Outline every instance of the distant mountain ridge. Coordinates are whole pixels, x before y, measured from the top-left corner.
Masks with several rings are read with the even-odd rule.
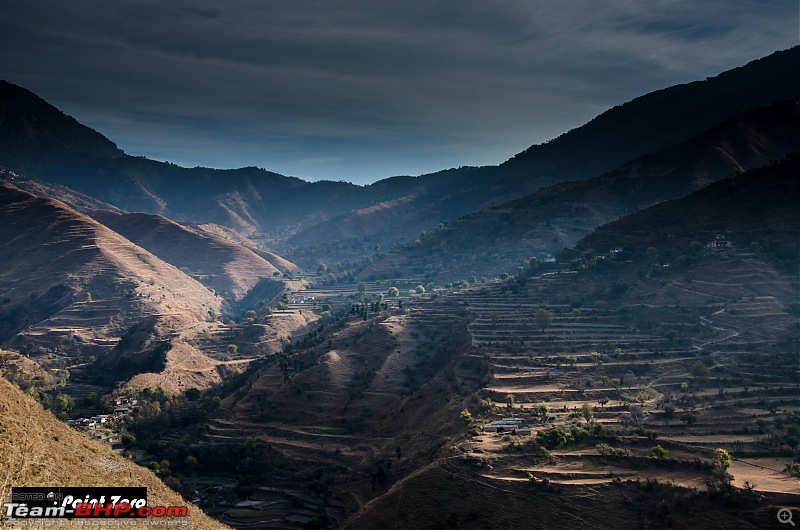
[[[587,172],[595,175],[609,170],[640,155],[690,137],[737,113],[785,99],[793,99],[800,96],[800,46],[795,46],[700,81],[677,85],[652,92],[606,111],[584,125],[568,132],[549,142],[531,147],[501,165],[513,171],[520,169],[560,173],[565,180],[577,179]]]
[[[0,84],[0,165],[66,186],[127,211],[139,211],[167,216],[179,222],[218,223],[269,243],[291,247],[370,238],[384,246],[415,239],[419,232],[483,208],[522,197],[552,183],[590,178],[661,147],[684,140],[741,111],[798,95],[800,84],[800,47],[793,47],[708,79],[655,91],[607,111],[585,125],[544,144],[531,147],[498,166],[458,168],[415,177],[394,177],[365,186],[325,181],[311,183],[252,167],[230,170],[187,168],[127,155],[95,131],[82,126],[25,89],[5,82]],[[377,204],[382,204],[380,218],[375,215]],[[309,262],[321,258],[312,251]]]
[[[791,151],[800,152],[800,103],[796,100],[788,100],[738,115],[690,139],[633,160],[605,174],[589,179],[554,184],[525,197],[490,207],[466,216],[444,229],[435,230],[415,244],[405,246],[373,263],[362,272],[362,278],[392,277],[399,271],[425,272],[450,280],[515,271],[522,261],[534,255],[555,254],[565,247],[570,247],[595,228],[635,209],[676,198],[699,189],[710,183],[785,157]]]
[[[450,221],[480,209],[528,195],[543,187],[559,182],[591,178],[612,170],[618,165],[692,137],[737,114],[782,100],[796,99],[800,94],[800,47],[793,47],[707,79],[658,90],[608,110],[586,124],[545,143],[533,146],[498,166],[453,170],[417,177],[423,191],[416,193],[412,201],[397,201],[393,207],[384,208],[379,219],[369,210],[351,212],[299,233],[290,242],[296,244],[314,244],[346,237],[360,237],[382,233],[389,243],[400,234],[412,242],[420,231],[434,228],[439,222]]]
[[[8,182],[21,190],[26,191],[35,195],[57,199],[77,211],[85,213],[97,210],[104,210],[122,214],[125,211],[85,194],[79,193],[64,186],[30,178],[2,167],[0,167],[0,180]]]

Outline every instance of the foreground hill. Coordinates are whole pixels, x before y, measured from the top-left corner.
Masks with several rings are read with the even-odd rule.
[[[688,140],[636,159],[598,177],[553,185],[521,199],[487,208],[431,233],[417,244],[404,247],[367,267],[362,273],[363,278],[394,277],[398,271],[406,273],[424,273],[450,281],[475,276],[493,276],[505,271],[514,273],[523,260],[536,255],[555,254],[565,247],[570,247],[594,228],[636,209],[687,194],[715,181],[784,157],[791,151],[800,151],[800,107],[795,99],[778,103],[736,116]]]
[[[148,491],[148,505],[153,506],[189,506],[188,528],[203,530],[230,528],[208,517],[168,487],[150,471],[112,452],[108,447],[91,440],[55,419],[50,413],[44,411],[39,404],[4,379],[0,377],[0,473],[4,478],[0,488],[0,495],[10,494],[10,488],[14,486],[77,486],[86,487],[109,486],[145,486]],[[5,510],[0,516],[0,522],[5,521]]]
[[[659,528],[737,528],[754,530],[768,527],[775,511],[766,506],[768,502],[793,502],[792,497],[780,495],[761,496],[761,506],[751,498],[716,499],[673,485],[652,481],[630,481],[592,483],[591,479],[557,484],[531,482],[523,471],[516,476],[501,478],[486,476],[493,460],[477,455],[463,455],[441,460],[422,469],[395,485],[385,494],[367,504],[362,512],[345,523],[342,528],[349,530],[377,529],[458,528],[468,530],[499,530],[515,528],[546,529],[566,526],[581,530]],[[517,457],[520,461],[531,460],[536,456],[522,452]]]
[[[94,218],[134,243],[144,248],[220,293],[239,301],[261,280],[279,276],[286,270],[297,272],[298,267],[276,256],[265,253],[260,255],[251,249],[209,232],[182,225],[158,215],[140,213],[128,214],[119,214],[107,211],[98,211],[91,214]]]

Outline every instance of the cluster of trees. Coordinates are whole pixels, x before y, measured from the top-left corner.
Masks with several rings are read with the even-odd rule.
[[[541,446],[549,450],[557,449],[565,445],[568,440],[568,433],[559,427],[557,427],[546,431],[542,430],[537,433],[536,442]]]
[[[188,497],[195,495],[196,484],[189,478],[198,472],[213,473],[235,473],[238,479],[233,492],[215,499],[206,499],[206,506],[212,506],[217,503],[232,504],[255,493],[258,484],[269,484],[276,471],[286,467],[285,457],[269,444],[251,437],[245,440],[222,445],[201,443],[196,442],[193,436],[187,435],[169,444],[159,444],[153,448],[154,461],[148,466],[162,477],[166,483]]]
[[[626,448],[616,448],[609,445],[605,443],[600,443],[595,446],[595,448],[601,456],[622,457],[627,457],[631,456],[631,451]]]
[[[570,442],[582,442],[591,438],[598,439],[613,439],[617,436],[612,432],[604,428],[602,424],[598,423],[589,423],[593,417],[593,409],[587,404],[581,410],[580,414],[587,422],[586,426],[573,425],[568,432],[560,427],[556,427],[548,430],[541,430],[537,433],[536,442],[541,446],[549,450],[557,449]],[[537,408],[537,416],[546,418],[550,408],[545,409],[546,404],[540,404]]]
[[[367,320],[370,314],[377,314],[390,308],[387,302],[375,301],[370,303],[355,303],[351,304],[349,312],[350,316],[358,316],[365,320]]]
[[[443,323],[427,324],[416,329],[417,345],[414,364],[403,369],[404,374],[406,378],[404,384],[409,392],[413,392],[430,379],[457,354],[469,345],[470,338],[465,329],[457,325],[450,325]]]
[[[394,242],[390,240],[387,243],[385,234],[379,235],[367,235],[359,237],[352,237],[336,240],[291,247],[284,249],[278,249],[285,258],[297,263],[306,263],[310,268],[314,264],[325,263],[327,268],[326,272],[334,274],[362,268],[373,259],[381,255],[384,247],[391,246]]]
[[[168,396],[162,387],[146,388],[139,394],[127,393],[136,398],[137,404],[133,409],[131,417],[127,422],[127,430],[133,437],[137,446],[152,452],[157,451],[157,440],[166,433],[171,432],[178,427],[186,427],[204,422],[212,412],[218,408],[221,402],[221,397],[208,395],[203,397],[197,389],[189,389],[182,395]]]
[[[760,432],[766,435],[763,441],[766,445],[775,450],[790,454],[797,455],[798,447],[800,447],[800,414],[796,411],[784,411],[783,414],[776,415],[772,421],[764,419],[758,419],[757,424]]]
[[[749,246],[750,250],[769,262],[773,263],[776,268],[791,273],[796,273],[800,264],[800,258],[798,258],[798,244],[795,238],[784,238],[773,236],[763,236],[751,242]]]
[[[601,285],[596,287],[588,297],[592,300],[600,300],[608,302],[612,302],[620,300],[629,289],[629,285],[623,281],[616,281],[608,285]]]
[[[65,419],[72,410],[75,404],[73,398],[60,391],[66,384],[70,377],[70,370],[57,368],[52,364],[41,360],[41,366],[45,371],[35,374],[23,371],[18,363],[12,361],[7,355],[0,359],[0,368],[7,379],[33,398],[60,419]]]

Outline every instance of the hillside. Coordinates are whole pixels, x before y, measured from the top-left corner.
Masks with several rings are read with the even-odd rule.
[[[81,486],[85,487],[108,486],[147,486],[149,506],[189,506],[188,528],[203,530],[230,528],[208,517],[164,484],[154,473],[114,453],[106,446],[89,439],[59,421],[28,396],[4,379],[0,377],[0,473],[4,478],[0,490],[1,495],[10,494],[10,486]],[[5,510],[0,516],[0,523],[5,521]]]
[[[797,327],[798,245],[800,230],[797,155],[788,159],[712,184],[682,198],[660,203],[598,228],[550,268],[535,264],[512,280],[438,292],[443,299],[469,314],[470,354],[488,362],[490,378],[472,400],[465,400],[477,428],[461,438],[451,439],[451,456],[438,459],[395,482],[385,493],[369,501],[343,528],[415,528],[421,526],[467,528],[549,528],[566,521],[575,528],[765,528],[775,516],[776,506],[797,506],[800,486],[788,469],[796,458],[799,335]],[[732,455],[730,463],[713,463],[720,449]]]
[[[771,104],[776,101],[797,98],[800,85],[800,47],[795,46],[703,80],[674,86],[650,93],[613,108],[582,126],[566,133],[550,142],[531,147],[500,166],[513,172],[524,171],[536,174],[556,172],[562,180],[572,180],[600,174],[641,155],[698,134],[736,113]]]
[[[298,267],[276,256],[260,255],[246,247],[205,231],[182,225],[158,215],[140,213],[128,214],[119,214],[107,211],[97,211],[92,214],[93,218],[145,249],[221,294],[238,300],[245,296],[261,279],[279,276],[286,270],[296,272]]]
[[[85,160],[123,157],[123,152],[112,142],[96,131],[81,124],[76,120],[50,105],[33,93],[0,79],[0,159],[4,165],[35,174],[50,167],[54,163],[66,163],[68,168]]]
[[[499,530],[515,528],[545,529],[567,525],[571,528],[586,530],[612,530],[650,528],[720,528],[731,527],[754,530],[765,527],[774,515],[767,506],[754,505],[750,499],[728,501],[728,506],[735,506],[735,513],[718,505],[710,505],[704,496],[673,485],[631,480],[618,483],[565,482],[554,485],[531,482],[524,472],[500,479],[487,477],[486,473],[492,466],[491,459],[476,454],[451,457],[434,463],[393,486],[386,494],[367,504],[363,512],[349,520],[342,528],[347,530],[374,529],[460,528],[466,530]],[[791,502],[787,497],[777,495],[770,498],[772,502]],[[517,458],[523,461],[533,456],[522,452]]]
[[[7,182],[0,182],[0,222],[4,228],[0,235],[0,245],[3,249],[0,261],[0,341],[12,347],[44,355],[66,356],[76,362],[93,358],[105,363],[114,356],[119,340],[132,326],[146,324],[147,333],[140,343],[145,346],[156,340],[178,341],[202,332],[202,326],[211,326],[209,315],[221,312],[222,301],[197,281],[85,215],[71,209],[57,200],[39,197],[20,190]],[[109,375],[119,377],[130,377],[130,370],[120,370]],[[181,358],[167,359],[167,365],[182,366]],[[127,354],[137,356],[137,351],[128,349]],[[155,332],[161,325],[165,328],[163,332]]]
[[[800,157],[792,152],[787,159],[712,184],[685,197],[660,203],[602,226],[576,244],[576,249],[585,252],[603,252],[608,248],[619,247],[639,258],[651,247],[657,252],[650,251],[649,260],[677,261],[684,252],[684,260],[688,261],[712,241],[721,240],[720,251],[725,251],[731,245],[772,262],[780,269],[795,275],[800,269],[800,212],[797,207],[800,202]]]
[[[98,200],[91,196],[76,192],[64,186],[49,183],[16,173],[0,166],[0,179],[9,183],[20,189],[41,197],[47,197],[56,199],[75,210],[85,213],[97,210],[106,210],[121,214],[125,212],[112,205]]]
[[[177,471],[188,454],[202,462],[197,471],[201,499],[210,506],[208,513],[238,528],[282,528],[287,521],[302,525],[327,520],[336,527],[369,499],[382,494],[391,483],[446,451],[446,440],[458,432],[457,416],[462,406],[457,394],[475,389],[480,378],[480,361],[462,356],[462,350],[468,343],[464,317],[458,311],[448,315],[425,303],[406,315],[395,304],[366,319],[342,312],[339,319],[315,324],[308,334],[271,355],[262,356],[245,372],[224,385],[222,405],[202,427],[192,431],[180,448],[158,448],[157,459],[168,458]],[[136,435],[143,445],[150,445],[149,433],[141,429]],[[330,297],[343,296],[335,304],[348,303],[347,297],[329,292]]]
[[[254,241],[245,237],[241,234],[230,228],[221,225],[210,223],[200,223],[192,225],[197,229],[210,234],[216,237],[230,242],[234,244],[248,248],[266,260],[275,267],[282,271],[288,270],[293,272],[297,270],[297,265],[272,252],[266,250],[261,246],[254,244]]]
[[[293,524],[356,528],[462,527],[467,528],[551,527],[568,519],[577,528],[691,527],[716,525],[759,529],[779,505],[797,505],[800,489],[786,468],[796,456],[791,435],[800,424],[795,410],[797,390],[796,272],[790,272],[767,251],[798,240],[796,156],[716,183],[680,199],[641,210],[632,221],[595,245],[562,257],[560,267],[570,275],[532,267],[518,278],[421,294],[408,293],[418,280],[397,283],[400,293],[369,310],[350,305],[386,293],[391,282],[320,286],[293,292],[294,303],[225,332],[244,354],[263,353],[248,369],[210,391],[222,400],[211,416],[174,433],[179,418],[167,414],[135,431],[138,444],[194,488],[211,515],[237,528],[273,528]],[[716,237],[716,217],[735,246],[725,251],[700,248],[670,226],[696,210],[708,212],[689,228],[693,238]],[[265,327],[282,318],[309,319],[303,332],[268,336]],[[495,432],[489,424],[511,417],[529,427]],[[136,390],[164,383],[158,373],[136,379]],[[712,462],[717,448],[731,453],[730,467],[723,469]],[[763,251],[744,238],[747,226],[760,245],[765,235],[774,238]],[[625,247],[618,260],[610,258],[604,245]],[[685,245],[696,254],[678,264]],[[542,325],[536,315],[541,309],[551,314]],[[192,363],[191,351],[172,348]],[[191,347],[210,353],[201,339]],[[163,322],[164,336],[177,324]]]
[[[212,224],[199,225],[195,227],[185,226],[155,214],[127,213],[111,205],[63,186],[42,181],[0,168],[0,179],[20,189],[41,197],[57,199],[71,208],[89,215],[136,244],[151,252],[166,262],[180,268],[205,285],[234,300],[240,299],[263,278],[278,276],[285,271],[298,272],[297,266],[274,253],[256,247],[254,242],[231,229]]]
[[[221,408],[179,448],[159,449],[156,457],[180,463],[188,454],[199,459],[200,495],[214,516],[238,528],[272,528],[286,521],[349,528],[396,528],[443,527],[486,528],[551,527],[567,519],[577,528],[694,527],[719,521],[738,528],[758,528],[774,514],[774,505],[796,505],[800,492],[796,479],[784,472],[793,450],[783,442],[796,425],[796,320],[787,309],[796,297],[796,279],[746,251],[725,255],[710,252],[688,269],[641,275],[638,262],[600,264],[568,274],[532,274],[508,282],[437,291],[436,297],[409,295],[373,312],[346,311],[356,285],[324,287],[298,293],[315,295],[345,309],[338,320],[326,322],[282,350],[263,358],[225,387]],[[532,430],[493,432],[487,425],[512,416]],[[726,474],[711,463],[716,448],[728,449],[735,459]],[[542,330],[534,315],[544,306],[552,315]],[[547,434],[563,428],[564,441],[550,444]],[[692,366],[703,361],[709,376],[693,375]],[[369,283],[366,296],[373,296],[387,285]],[[652,456],[656,443],[668,451],[663,459]],[[687,425],[680,418],[691,412],[697,424]],[[546,418],[537,412],[540,403],[547,404]],[[592,411],[588,421],[581,410],[584,404]]]
[[[563,247],[570,247],[596,227],[633,210],[690,193],[712,182],[784,157],[791,151],[800,151],[800,107],[793,99],[737,115],[688,140],[636,159],[598,177],[553,185],[521,199],[487,208],[431,233],[417,244],[405,246],[373,263],[362,272],[362,278],[396,276],[398,271],[408,273],[427,273],[431,277],[452,281],[474,276],[495,276],[504,271],[512,273],[529,257],[558,253]]]

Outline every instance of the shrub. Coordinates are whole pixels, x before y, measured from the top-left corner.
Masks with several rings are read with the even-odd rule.
[[[588,430],[581,427],[574,427],[569,431],[574,441],[579,442],[587,439],[592,435]]]
[[[732,462],[732,458],[730,454],[726,450],[721,448],[715,449],[714,459],[713,461],[715,466],[719,467],[726,470],[731,466]]]
[[[690,412],[686,412],[680,416],[680,419],[689,426],[694,425],[697,421],[698,418],[696,414]]]
[[[565,445],[567,441],[567,433],[562,428],[558,427],[547,431],[538,431],[536,440],[538,444],[550,450],[557,449]]]
[[[637,432],[640,436],[643,436],[647,438],[652,441],[654,441],[658,438],[658,434],[657,431],[648,429],[638,429]]]
[[[651,451],[654,457],[658,459],[666,459],[668,455],[668,451],[660,445],[657,445],[653,447],[652,446]]]
[[[595,446],[595,448],[602,456],[623,457],[627,457],[631,455],[630,449],[622,448],[615,448],[609,445],[604,443],[600,443]]]
[[[542,423],[546,422],[548,418],[550,412],[550,408],[548,404],[544,402],[540,402],[536,408],[536,414],[539,418]]]
[[[534,317],[534,325],[538,328],[543,332],[546,328],[550,326],[553,317],[552,313],[548,310],[544,308],[539,308]]]
[[[592,435],[596,437],[602,436],[606,434],[606,430],[603,426],[603,425],[599,423],[595,423],[592,427]]]

